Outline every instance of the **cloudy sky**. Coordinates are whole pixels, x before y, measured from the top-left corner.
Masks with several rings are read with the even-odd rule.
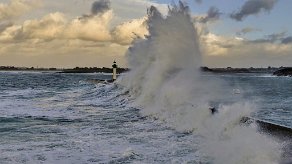
[[[34,67],[55,67],[59,68],[81,66],[96,67],[110,66],[115,58],[121,66],[127,66],[124,56],[127,49],[135,37],[142,37],[148,32],[145,23],[147,7],[153,5],[160,9],[163,13],[167,13],[167,6],[174,0],[51,0],[0,0],[0,65],[8,65]],[[292,60],[292,22],[290,18],[292,2],[291,0],[222,0],[218,1],[210,0],[184,0],[190,5],[193,21],[200,34],[200,41],[203,58],[203,65],[211,67],[256,67],[279,66],[291,66]]]

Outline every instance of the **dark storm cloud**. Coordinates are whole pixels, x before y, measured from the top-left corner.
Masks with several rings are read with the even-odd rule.
[[[110,6],[110,0],[99,0],[97,1],[96,1],[92,4],[91,9],[91,14],[85,14],[81,17],[79,17],[79,20],[86,21],[91,18],[97,15],[102,14],[110,10],[111,9]]]
[[[282,32],[280,33],[276,33],[268,35],[263,38],[250,41],[252,43],[272,43],[279,42],[283,42],[284,38],[285,38],[286,32]]]
[[[106,11],[110,10],[110,1],[108,0],[98,0],[100,1],[96,1],[92,4],[91,11],[92,14],[95,15],[106,12]]]
[[[219,19],[221,14],[218,8],[214,7],[210,7],[207,13],[207,16],[204,17],[199,19],[199,22],[204,23],[206,23],[210,21],[214,21]]]
[[[13,23],[11,22],[7,22],[3,21],[5,22],[0,22],[0,33],[6,29],[7,28],[13,25]]]
[[[280,33],[276,33],[269,35],[267,35],[267,39],[268,39],[272,42],[274,42],[280,40],[281,40],[285,37],[286,33],[287,32],[282,32]]]
[[[283,38],[281,42],[283,44],[288,44],[292,43],[292,36],[288,36],[290,37]]]
[[[230,15],[231,18],[236,20],[238,21],[242,21],[242,19],[250,15],[252,15],[260,13],[262,11],[270,11],[278,0],[250,0],[246,1],[239,11],[235,12]]]
[[[195,0],[196,3],[201,4],[202,2],[202,0]]]
[[[246,27],[236,32],[237,35],[244,35],[248,33],[262,31],[260,29],[248,27]]]

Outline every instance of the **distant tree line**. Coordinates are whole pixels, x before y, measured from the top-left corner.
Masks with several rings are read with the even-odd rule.
[[[60,73],[111,73],[113,72],[112,68],[102,67],[103,68],[93,67],[76,67],[72,69],[65,69]],[[118,74],[125,72],[130,70],[127,68],[117,68],[117,73],[120,73]]]
[[[67,69],[49,68],[40,68],[28,67],[24,67],[6,66],[0,66],[0,70],[9,71],[61,71],[58,73],[111,73],[113,72],[112,68],[102,67],[103,68],[93,67],[76,67],[72,69]],[[125,72],[130,70],[127,68],[117,68],[117,73],[120,73],[118,74]]]
[[[43,71],[48,70],[54,71],[52,70],[59,70],[56,68],[41,68],[27,67],[22,67],[8,66],[0,66],[0,70],[16,70],[20,71],[27,70],[37,70],[35,71],[40,70],[45,70]]]
[[[252,67],[248,68],[234,68],[230,67],[222,68],[214,68],[202,67],[199,69],[203,72],[222,73],[262,73],[260,72],[267,73],[272,73],[280,69],[286,68],[284,67],[278,67],[280,68],[268,66],[267,68],[256,68]]]

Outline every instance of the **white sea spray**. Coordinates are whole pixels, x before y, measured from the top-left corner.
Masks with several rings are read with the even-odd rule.
[[[208,109],[211,102],[215,99],[229,99],[232,92],[232,88],[226,85],[221,81],[211,81],[203,79],[199,71],[202,56],[200,51],[199,36],[196,29],[190,18],[189,9],[184,3],[180,3],[169,8],[168,15],[164,16],[154,7],[149,8],[148,13],[148,25],[149,35],[144,39],[137,39],[129,49],[127,53],[128,60],[131,71],[118,80],[119,84],[124,86],[134,99],[133,105],[140,107],[143,115],[151,116],[164,121],[179,131],[189,131],[202,136],[201,151],[208,156],[216,163],[223,164],[246,163],[278,163],[281,155],[280,146],[276,141],[258,132],[256,126],[247,127],[239,124],[240,120],[243,116],[249,116],[256,108],[253,104],[245,101],[238,101],[231,104],[222,104],[217,107],[220,112],[216,115],[212,116]]]

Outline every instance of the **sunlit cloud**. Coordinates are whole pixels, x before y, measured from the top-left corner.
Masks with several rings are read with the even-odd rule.
[[[60,12],[50,13],[38,19],[25,20],[22,24],[6,23],[8,24],[1,23],[0,38],[0,53],[1,59],[15,62],[14,58],[24,59],[31,57],[38,60],[42,63],[54,60],[47,60],[47,58],[51,57],[63,62],[67,67],[78,65],[78,61],[81,63],[93,63],[92,59],[96,59],[100,61],[110,61],[114,58],[118,58],[122,61],[121,65],[125,65],[125,60],[122,59],[128,47],[135,38],[143,38],[148,32],[145,22],[147,17],[144,17],[137,19],[133,19],[114,26],[111,25],[114,20],[115,15],[113,10],[108,5],[107,1],[97,1],[93,3],[90,13],[74,18],[73,19]],[[64,56],[69,56],[67,55],[83,59],[71,63],[66,61]],[[58,62],[51,62],[51,65],[56,66]],[[88,56],[88,60],[83,58]],[[24,66],[27,62],[23,62]],[[96,2],[102,2],[101,4]],[[16,64],[21,64],[21,62]]]
[[[277,66],[281,66],[284,64],[288,65],[292,58],[291,51],[292,53],[292,44],[284,44],[280,42],[276,43],[271,40],[276,38],[271,35],[267,36],[267,40],[261,41],[249,40],[241,38],[235,37],[229,37],[221,36],[210,33],[206,35],[201,37],[201,45],[203,55],[205,60],[205,64],[211,66],[216,67],[225,66],[228,62],[228,66],[241,67],[251,66],[255,67],[260,66],[270,66],[268,65]],[[284,58],[288,62],[282,62]],[[279,41],[282,41],[278,37]]]
[[[131,44],[135,38],[144,38],[148,33],[148,31],[146,23],[145,23],[147,19],[145,16],[144,18],[138,19],[133,20],[128,22],[123,23],[115,27],[113,31],[112,32],[112,40],[117,43],[127,45]]]
[[[42,2],[42,0],[9,0],[11,1],[7,4],[3,3],[0,3],[0,21],[13,19],[23,15],[24,14],[32,10],[41,6]]]
[[[66,19],[65,15],[58,12],[49,14],[45,16],[39,20],[29,20],[25,21],[22,25],[16,25],[6,28],[0,35],[0,41],[5,42],[18,42],[27,40],[32,39],[41,39],[47,41],[55,39],[76,39],[99,42],[112,42],[125,45],[125,44],[129,45],[135,38],[140,37],[144,37],[145,34],[147,34],[147,28],[145,24],[146,18],[137,19],[126,22],[116,26],[111,29],[109,25],[113,18],[113,13],[111,10],[101,14],[90,17],[82,17],[71,20]]]
[[[86,2],[88,4],[87,11],[80,10],[80,14],[74,15],[67,11],[48,12],[44,15],[33,17],[22,17],[42,5],[42,0],[13,0],[8,3],[0,5],[0,13],[10,13],[5,15],[0,14],[0,64],[23,65],[61,66],[68,67],[101,64],[99,65],[111,64],[112,59],[120,59],[120,65],[127,66],[124,55],[131,43],[137,38],[143,38],[148,35],[147,18],[147,7],[153,5],[163,10],[163,14],[167,13],[167,5],[161,4],[146,0],[127,0],[123,1],[117,0],[102,0]],[[262,65],[268,65],[284,58],[290,59],[292,48],[292,41],[290,33],[285,31],[276,32],[269,35],[265,34],[263,29],[248,26],[226,36],[213,32],[209,28],[224,21],[223,15],[219,9],[215,7],[211,7],[205,14],[197,15],[193,15],[194,25],[198,31],[200,38],[201,51],[206,65],[215,66],[224,66],[228,63],[239,66],[246,65],[252,65],[254,61],[261,60]],[[272,9],[277,1],[271,0],[263,2],[260,0],[250,0],[245,3],[259,1],[264,4],[268,3],[270,7],[263,7],[263,5],[257,5],[259,9],[252,12],[246,12],[244,6],[236,13],[242,13],[239,19],[243,19],[248,16]],[[247,39],[245,34],[263,32],[262,38],[252,39]],[[54,4],[50,0],[44,4]],[[13,21],[14,19],[20,18],[24,20]],[[13,14],[11,14],[12,9],[17,11]],[[35,5],[31,2],[39,2]],[[71,1],[63,0],[67,3]]]

